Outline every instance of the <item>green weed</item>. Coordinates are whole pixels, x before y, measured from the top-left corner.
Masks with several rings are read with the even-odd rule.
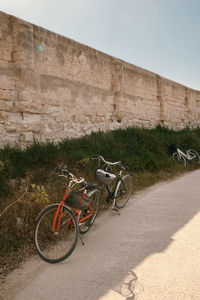
[[[170,130],[160,126],[150,130],[138,128],[132,128],[122,129],[106,132],[99,132],[77,139],[67,139],[57,144],[51,143],[39,143],[35,141],[32,145],[23,150],[7,146],[0,150],[0,215],[13,201],[15,204],[11,206],[1,218],[0,223],[0,251],[5,253],[10,249],[17,249],[27,241],[32,241],[32,236],[35,218],[40,210],[42,205],[59,201],[63,194],[65,185],[57,176],[55,172],[55,166],[61,166],[67,168],[78,176],[82,176],[91,181],[95,180],[94,176],[97,162],[88,159],[97,154],[101,154],[106,160],[115,161],[120,161],[129,166],[134,175],[135,190],[141,189],[166,178],[170,178],[176,174],[197,168],[198,166],[190,163],[186,168],[175,163],[172,158],[170,147],[175,144],[184,151],[187,149],[192,148],[200,153],[200,128],[192,130],[188,129],[177,131]],[[25,202],[16,201],[16,191],[19,198],[24,188],[30,189],[32,185],[31,193],[27,193]]]

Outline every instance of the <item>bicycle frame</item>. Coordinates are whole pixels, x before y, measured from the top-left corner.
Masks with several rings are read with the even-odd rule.
[[[69,191],[69,189],[66,189],[63,198],[60,203],[55,214],[53,223],[52,232],[56,231],[55,230],[55,225],[58,217],[58,219],[57,228],[59,233],[59,230],[60,222],[62,215],[62,207],[64,203],[64,202],[67,198]],[[77,220],[77,223],[80,224],[84,221],[90,218],[94,213],[94,212],[90,204],[89,203],[88,208],[91,212],[90,214],[85,217],[81,219],[79,219],[81,212],[81,210],[80,209],[76,209],[68,205],[66,205],[73,213]],[[70,225],[71,217],[68,222],[68,226]],[[59,214],[59,218],[58,216]]]
[[[126,189],[123,183],[123,181],[121,177],[122,176],[118,176],[117,180],[115,184],[114,189],[112,192],[110,188],[108,185],[105,185],[108,192],[110,198],[112,199],[113,203],[113,207],[112,209],[116,208],[115,207],[116,198],[114,197],[117,187],[120,181],[121,182],[122,182],[124,188]]]
[[[189,153],[188,152],[187,150],[186,153],[185,153],[179,149],[177,147],[177,153],[181,156],[185,157],[186,159],[191,160],[191,157]]]

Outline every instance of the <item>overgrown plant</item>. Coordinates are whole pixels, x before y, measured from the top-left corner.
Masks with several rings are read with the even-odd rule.
[[[152,130],[137,128],[132,128],[122,129],[106,132],[99,132],[77,139],[67,139],[55,145],[54,143],[41,143],[35,142],[26,149],[22,150],[16,148],[6,147],[0,151],[0,251],[5,253],[11,248],[18,249],[27,241],[32,242],[32,233],[35,219],[42,206],[53,202],[57,202],[59,198],[63,193],[63,185],[60,184],[55,173],[55,167],[59,165],[67,168],[91,181],[95,180],[94,175],[96,166],[96,162],[88,159],[97,154],[101,154],[106,160],[115,161],[120,160],[125,164],[129,166],[134,175],[135,188],[140,189],[154,183],[160,179],[168,178],[174,174],[199,167],[198,165],[189,164],[186,168],[174,163],[170,151],[170,145],[175,144],[183,150],[190,148],[194,149],[200,153],[200,128],[192,130],[186,129],[179,131],[174,131],[159,126]],[[22,190],[20,187],[23,180],[27,182]]]

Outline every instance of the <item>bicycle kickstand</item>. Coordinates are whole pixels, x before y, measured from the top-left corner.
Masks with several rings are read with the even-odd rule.
[[[83,246],[85,245],[83,241],[80,236],[80,235],[79,233],[79,238]]]
[[[120,214],[118,208],[113,207],[112,210],[116,211],[119,216]]]

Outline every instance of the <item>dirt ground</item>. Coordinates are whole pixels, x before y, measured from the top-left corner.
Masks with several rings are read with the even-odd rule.
[[[68,259],[61,263],[53,265],[43,262],[38,256],[33,256],[21,265],[21,267],[11,272],[1,284],[1,300],[51,299],[90,300],[134,299],[145,300],[195,300],[200,299],[200,242],[199,238],[200,216],[200,169],[173,180],[157,184],[143,191],[139,192],[131,198],[126,207],[121,210],[119,215],[109,210],[98,216],[92,228],[83,238],[85,246],[78,242],[76,249]]]

